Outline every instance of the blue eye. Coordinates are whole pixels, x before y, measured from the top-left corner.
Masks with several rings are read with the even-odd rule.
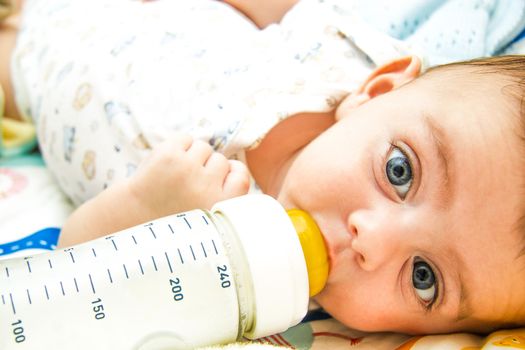
[[[406,155],[397,148],[393,148],[388,157],[385,170],[388,180],[393,186],[399,196],[403,199],[405,198],[412,184],[413,178],[412,169],[409,160]]]
[[[437,291],[437,284],[434,272],[433,271],[429,264],[421,260],[417,259],[413,262],[412,282],[413,286],[419,298],[423,300],[426,304],[432,304],[436,297]]]

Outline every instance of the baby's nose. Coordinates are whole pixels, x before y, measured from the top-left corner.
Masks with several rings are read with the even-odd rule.
[[[348,230],[352,236],[352,248],[356,253],[357,262],[361,268],[368,271],[372,271],[379,268],[385,263],[391,260],[395,254],[399,252],[404,241],[400,225],[389,218],[387,213],[376,212],[369,210],[359,210],[350,215],[348,221]]]

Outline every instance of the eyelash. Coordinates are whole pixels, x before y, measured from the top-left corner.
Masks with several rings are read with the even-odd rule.
[[[424,309],[426,313],[431,313],[435,307],[437,303],[440,298],[442,292],[441,288],[440,275],[434,265],[429,262],[425,259],[419,257],[415,257],[411,260],[412,268],[411,272],[413,273],[414,265],[417,261],[422,261],[429,265],[433,272],[436,278],[435,282],[436,286],[436,294],[432,301],[428,303],[426,303],[417,296],[417,294],[413,288],[414,296]],[[413,276],[411,274],[410,278]],[[410,285],[412,282],[410,280]]]
[[[383,169],[386,165],[389,157],[395,148],[398,150],[407,158],[412,171],[412,177],[413,175],[412,183],[408,192],[406,196],[402,200],[404,201],[409,194],[413,191],[413,188],[416,182],[416,172],[414,166],[414,162],[412,158],[413,157],[410,153],[406,151],[407,146],[401,144],[400,146],[399,142],[392,139],[388,143],[389,147],[386,153],[383,158],[382,164]],[[389,182],[388,178],[383,170],[384,177],[386,184],[393,189],[393,185]],[[400,197],[396,193],[396,196]]]

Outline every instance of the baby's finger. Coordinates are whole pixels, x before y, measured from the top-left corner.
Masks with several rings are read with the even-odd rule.
[[[242,162],[234,160],[229,160],[230,170],[228,174],[225,179],[223,187],[224,199],[230,198],[242,195],[247,194],[249,189],[250,183],[250,176],[249,172],[247,168]]]
[[[243,162],[236,160],[228,160],[228,161],[230,168],[230,172],[242,173],[247,175],[249,179],[249,171],[247,167]]]
[[[230,165],[229,161],[225,157],[225,156],[217,152],[213,152],[208,159],[204,165],[208,172],[208,173],[213,174],[218,178],[223,179],[227,175],[230,170]]]
[[[188,134],[175,132],[170,133],[166,134],[166,139],[162,143],[168,148],[173,149],[179,149],[183,151],[187,151],[192,145],[194,141],[192,136]]]
[[[153,144],[153,148],[152,151],[155,157],[159,158],[160,157],[170,157],[174,155],[180,155],[186,152],[191,146],[193,142],[193,139],[190,135],[181,133],[176,133],[165,133],[166,138],[159,142]]]
[[[150,167],[163,166],[174,163],[173,161],[181,157],[191,145],[193,143],[193,139],[190,135],[179,133],[166,133],[167,138],[157,143],[154,143],[151,151],[140,163],[140,168],[142,169]]]
[[[191,160],[199,163],[200,164],[204,165],[211,155],[212,155],[213,151],[212,147],[207,143],[203,141],[199,140],[194,140],[190,147],[187,151],[187,153]]]

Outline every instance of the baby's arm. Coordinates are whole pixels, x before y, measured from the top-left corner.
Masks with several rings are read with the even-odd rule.
[[[222,0],[227,3],[228,3],[253,21],[259,28],[263,28],[272,23],[279,23],[283,17],[299,0],[266,0],[262,1],[252,0]]]
[[[249,177],[247,168],[240,162],[226,159],[222,154],[217,153],[205,142],[193,140],[190,136],[182,135],[173,137],[156,147],[148,158],[139,168],[136,174],[104,191],[78,208],[65,223],[60,236],[59,246],[69,246],[90,240],[164,216],[197,208],[210,208],[215,202],[248,193]]]

